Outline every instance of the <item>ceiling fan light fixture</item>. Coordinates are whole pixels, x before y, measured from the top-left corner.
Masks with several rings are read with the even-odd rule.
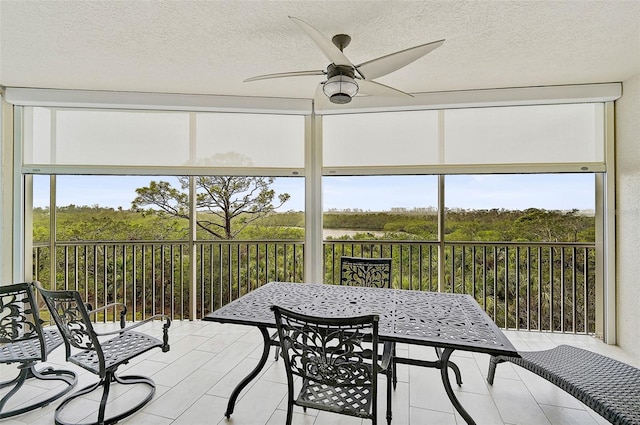
[[[332,103],[341,104],[349,103],[351,100],[358,92],[359,87],[355,80],[349,76],[340,74],[331,77],[324,83],[323,88],[324,93]]]
[[[342,52],[350,44],[351,38],[348,34],[337,34],[330,40],[323,34],[312,26],[298,18],[289,15],[289,18],[303,30],[321,50],[330,62],[325,70],[315,70],[275,73],[248,78],[245,82],[268,79],[287,77],[312,76],[325,75],[327,79],[318,85],[314,97],[321,96],[319,87],[333,104],[348,104],[361,88],[368,95],[391,96],[413,96],[407,93],[374,81],[375,78],[381,77],[397,70],[411,63],[444,44],[444,39],[416,46],[379,57],[355,66]],[[355,79],[361,80],[359,85]]]

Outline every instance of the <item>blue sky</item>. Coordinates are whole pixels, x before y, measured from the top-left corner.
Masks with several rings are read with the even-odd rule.
[[[546,174],[542,175],[472,175],[446,176],[446,204],[447,208],[486,209],[496,208],[513,209],[539,208],[559,210],[577,209],[584,210],[593,210],[595,206],[594,174]],[[365,211],[385,211],[395,208],[436,207],[437,178],[433,176],[371,176],[367,177],[327,177],[323,182],[323,210],[359,208]],[[125,176],[58,176],[57,181],[58,186],[57,203],[62,206],[73,204],[80,206],[85,205],[128,209],[136,195],[135,189],[148,185],[150,180],[165,180],[177,187],[177,179],[173,177]],[[277,178],[274,187],[277,193],[289,193],[291,198],[280,211],[304,210],[304,182],[302,178]],[[48,176],[34,176],[34,203],[36,207],[48,205]]]

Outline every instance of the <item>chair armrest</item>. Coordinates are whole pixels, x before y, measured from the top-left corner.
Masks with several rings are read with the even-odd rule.
[[[120,328],[123,329],[125,328],[125,323],[127,308],[125,304],[117,302],[111,303],[101,307],[93,309],[91,304],[87,303],[85,304],[88,311],[87,312],[89,316],[96,313],[103,311],[109,308],[121,307],[122,309],[120,312]]]
[[[161,314],[157,314],[141,321],[140,322],[136,322],[126,327],[122,327],[118,330],[106,332],[99,333],[95,332],[99,336],[105,336],[119,334],[129,331],[149,322],[162,318],[165,322],[163,326],[163,344],[161,348],[163,352],[168,352],[170,348],[168,341],[168,330],[171,324],[171,319],[167,315]],[[121,320],[121,327],[123,322]]]

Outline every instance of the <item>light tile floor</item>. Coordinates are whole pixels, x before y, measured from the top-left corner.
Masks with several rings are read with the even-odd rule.
[[[171,350],[166,354],[157,349],[137,358],[119,371],[152,376],[157,385],[155,397],[143,410],[121,422],[126,424],[191,425],[284,425],[286,414],[286,380],[282,361],[274,361],[272,355],[260,376],[241,394],[231,419],[226,419],[224,415],[229,395],[235,386],[258,361],[262,348],[260,333],[252,327],[194,321],[172,322],[170,333]],[[485,380],[489,359],[487,355],[455,352],[452,357],[462,370],[463,386],[454,388],[459,399],[479,425],[562,425],[569,424],[584,425],[607,424],[602,418],[569,395],[536,375],[509,363],[499,364],[494,385],[490,387]],[[393,425],[464,424],[462,418],[455,412],[445,393],[437,370],[398,365],[398,387],[393,395]],[[583,347],[640,367],[640,360],[614,346],[609,346],[590,336],[519,331],[505,331],[518,350],[535,350],[551,348],[561,343]],[[294,409],[294,425],[355,425],[370,422],[344,416],[311,410]],[[44,408],[1,421],[3,425],[52,424],[57,401]],[[93,394],[65,409],[65,420],[87,422],[97,409],[99,399]],[[79,374],[78,389],[95,381],[95,376],[64,361],[64,351],[62,347],[54,351],[49,360],[51,364],[76,370]],[[427,359],[436,357],[432,348],[398,345],[398,354]],[[114,388],[110,397],[115,409],[144,394],[134,389],[124,392]],[[28,384],[15,399],[18,404],[52,390],[45,385]],[[380,381],[379,423],[385,424],[385,384]],[[13,378],[14,366],[1,365],[0,380]],[[159,336],[161,325],[157,322],[147,326],[146,330]],[[102,329],[114,327],[108,324],[97,326]]]

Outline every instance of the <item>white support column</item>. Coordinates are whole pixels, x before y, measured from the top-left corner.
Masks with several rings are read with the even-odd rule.
[[[439,175],[438,178],[438,249],[438,259],[437,263],[438,267],[438,292],[444,292],[445,266],[445,196],[444,192],[445,184],[445,175]]]
[[[196,294],[197,288],[196,282],[197,276],[197,260],[196,251],[197,227],[196,176],[189,176],[189,240],[188,251],[190,260],[188,273],[189,275],[189,320],[193,321],[197,319],[196,315],[197,307],[197,298]],[[196,154],[196,114],[191,113],[189,117],[189,127],[190,159],[194,158]]]
[[[50,219],[49,228],[50,226],[49,247],[50,253],[49,257],[50,261],[49,267],[50,273],[49,289],[53,290],[57,289],[55,279],[57,274],[56,271],[57,257],[56,242],[57,204],[56,196],[57,188],[56,175],[50,175],[50,198],[49,203]]]
[[[24,281],[30,281],[34,280],[33,258],[34,258],[33,239],[33,175],[25,175],[20,177],[23,182],[23,207],[21,216],[24,230],[23,239],[24,264],[22,269],[23,277],[15,280]]]
[[[3,184],[3,189],[0,193],[0,274],[1,282],[12,282],[15,276],[13,272],[14,260],[13,231],[13,196],[9,189],[13,187],[11,184]],[[13,106],[4,101],[4,93],[0,88],[0,181],[8,183],[12,181],[14,173],[13,170],[13,151],[14,147],[13,136]]]
[[[196,315],[197,307],[197,299],[196,294],[197,288],[196,281],[197,277],[196,244],[195,245],[196,237],[197,220],[196,197],[196,176],[190,176],[189,179],[189,234],[189,246],[188,248],[190,261],[189,262],[189,281],[190,285],[189,292],[189,320],[193,321],[197,319]]]
[[[305,118],[305,244],[305,273],[304,280],[307,282],[324,283],[323,269],[324,261],[323,254],[322,207],[322,118],[314,113]]]
[[[12,189],[12,213],[13,231],[10,239],[12,242],[12,257],[13,261],[12,272],[13,276],[12,281],[17,282],[23,281],[32,274],[32,270],[26,270],[27,266],[25,259],[28,255],[31,260],[33,254],[30,243],[25,244],[26,237],[24,210],[26,196],[24,182],[21,173],[22,157],[23,123],[24,113],[23,108],[13,107],[13,138]],[[31,241],[32,235],[31,229],[27,240]],[[27,219],[31,220],[30,215]],[[30,260],[27,264],[31,264]]]
[[[445,262],[445,180],[445,176],[441,174],[442,175],[438,175],[438,206],[437,210],[438,216],[438,259],[437,263],[438,267],[438,292],[444,292]],[[444,127],[445,111],[441,110],[438,113],[438,149],[439,163],[444,163],[444,148],[445,140]]]
[[[604,198],[606,177],[605,173],[598,173],[594,175],[595,193],[595,286],[594,290],[595,304],[595,335],[604,340],[605,328],[605,306],[604,297],[606,277],[605,276],[605,248],[606,244],[605,239],[605,215]]]
[[[616,174],[615,153],[615,131],[614,102],[606,102],[605,107],[605,160],[607,168],[606,174],[601,176],[601,200],[603,208],[595,211],[603,211],[602,224],[602,276],[603,282],[600,286],[603,290],[603,329],[603,340],[608,344],[617,344],[616,283],[616,210],[615,187]]]
[[[50,289],[55,290],[56,288],[56,278],[57,252],[56,248],[57,244],[57,233],[56,229],[57,225],[57,184],[56,175],[50,175],[50,199],[49,203],[50,221],[50,235],[49,239],[50,255]],[[57,109],[51,109],[50,139],[51,141],[50,148],[51,150],[50,155],[55,161],[57,154]]]

